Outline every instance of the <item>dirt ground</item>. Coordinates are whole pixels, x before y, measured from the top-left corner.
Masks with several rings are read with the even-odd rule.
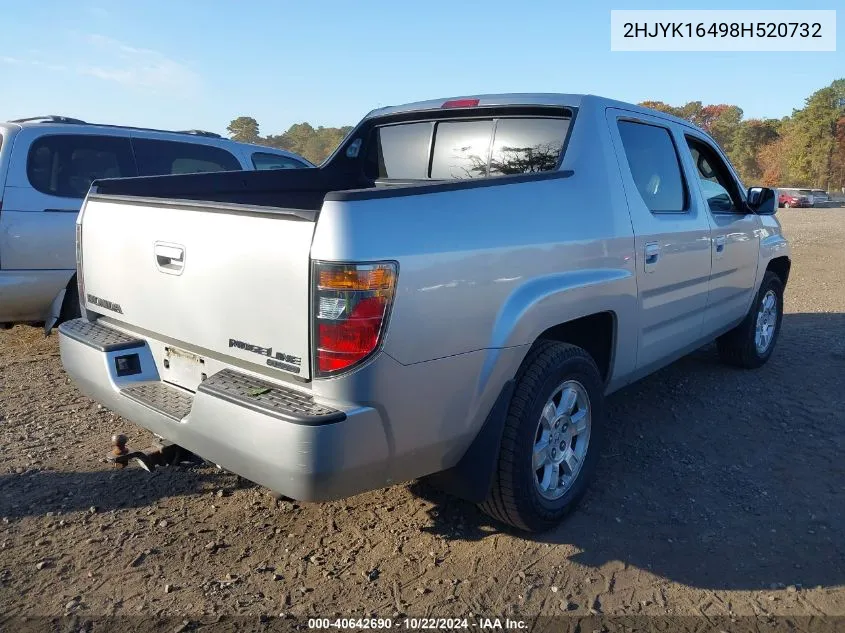
[[[176,630],[200,629],[224,616],[242,615],[257,623],[283,618],[302,623],[302,616],[346,616],[518,617],[535,624],[537,615],[687,615],[692,622],[744,617],[845,615],[845,209],[781,210],[779,216],[793,245],[793,265],[779,345],[767,366],[751,373],[721,366],[711,345],[609,398],[610,435],[595,482],[580,508],[557,531],[533,537],[503,530],[470,505],[452,500],[417,482],[326,504],[277,503],[267,491],[210,467],[161,469],[150,475],[135,467],[118,472],[102,461],[112,432],[126,432],[135,448],[149,446],[149,435],[79,394],[62,371],[55,334],[45,339],[41,329],[20,325],[0,335],[0,629],[20,628],[24,616],[64,616],[88,631],[97,616],[172,617]]]

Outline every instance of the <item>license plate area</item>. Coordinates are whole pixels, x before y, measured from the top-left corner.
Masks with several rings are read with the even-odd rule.
[[[199,384],[207,378],[205,359],[193,353],[170,346],[165,345],[161,376],[164,381],[195,392]]]

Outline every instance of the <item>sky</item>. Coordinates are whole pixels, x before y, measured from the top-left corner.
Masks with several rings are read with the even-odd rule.
[[[197,128],[222,133],[233,118],[243,115],[257,119],[262,134],[280,134],[296,121],[328,126],[353,125],[372,108],[434,98],[501,92],[591,93],[631,102],[657,99],[677,106],[692,100],[739,105],[748,117],[783,117],[802,105],[807,96],[845,74],[845,10],[838,13],[837,52],[796,53],[728,52],[716,53],[610,52],[610,9],[835,9],[838,2],[764,0],[688,2],[573,0],[448,0],[407,1],[263,0],[149,0],[133,3],[116,0],[37,1],[1,0],[4,33],[0,39],[0,120],[55,113],[96,122],[175,129]]]

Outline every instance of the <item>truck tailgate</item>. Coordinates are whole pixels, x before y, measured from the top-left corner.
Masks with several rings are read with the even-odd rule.
[[[230,358],[306,378],[310,377],[309,330],[309,282],[310,250],[315,224],[313,213],[263,207],[157,199],[108,197],[91,195],[81,215],[82,268],[86,307],[93,311],[199,350],[206,350]]]

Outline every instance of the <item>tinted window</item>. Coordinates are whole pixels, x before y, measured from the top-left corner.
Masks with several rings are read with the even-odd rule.
[[[439,123],[436,128],[431,168],[431,179],[461,179],[486,177],[493,126],[492,120],[486,121],[460,121]]]
[[[429,122],[409,124],[381,127],[376,130],[376,141],[378,167],[377,172],[379,178],[418,179],[427,178],[430,144],[433,124]]]
[[[30,148],[27,161],[27,176],[32,187],[42,193],[63,197],[82,198],[86,195],[92,182],[98,179],[137,176],[128,138],[109,136],[81,135],[55,135],[41,137],[34,141]]]
[[[400,179],[461,179],[551,171],[557,168],[570,122],[569,118],[502,118],[496,119],[412,123],[386,126],[377,128],[367,156],[367,174],[374,177]]]
[[[711,211],[716,212],[729,212],[736,211],[742,208],[742,201],[738,194],[738,189],[736,183],[727,167],[715,150],[703,142],[687,137],[687,141],[697,172],[701,189]]]
[[[252,155],[252,161],[253,165],[256,170],[289,169],[303,168],[307,166],[300,161],[282,155],[258,152]]]
[[[677,152],[668,129],[662,127],[621,120],[618,125],[620,134],[632,177],[644,202],[652,212],[683,211],[686,207],[686,193]]]
[[[241,166],[237,159],[227,151],[213,146],[180,142],[135,138],[132,142],[140,175],[144,176],[174,174],[183,174],[207,172],[240,170]]]
[[[557,168],[570,121],[569,119],[541,119],[501,119],[497,122],[490,164],[490,175],[505,175],[551,171]]]

